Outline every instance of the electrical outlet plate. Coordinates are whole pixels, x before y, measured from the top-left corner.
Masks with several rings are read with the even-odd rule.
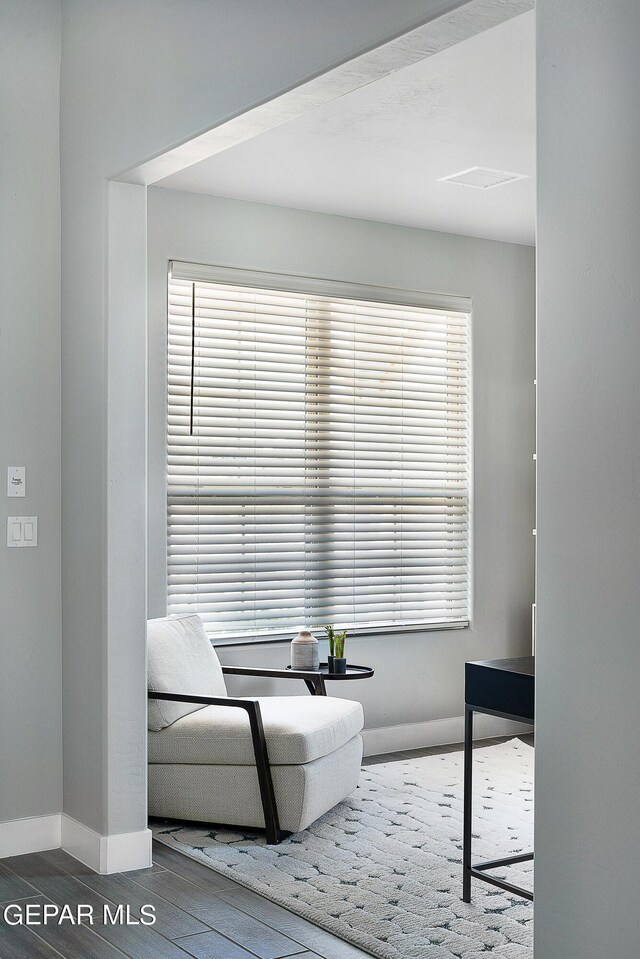
[[[25,497],[26,493],[26,470],[24,466],[14,467],[9,466],[7,472],[7,497]]]

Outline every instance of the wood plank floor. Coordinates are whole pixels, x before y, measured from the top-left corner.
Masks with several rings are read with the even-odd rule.
[[[28,904],[87,905],[93,908],[94,924],[73,925],[69,923],[10,927],[0,918],[0,958],[5,959],[186,959],[286,959],[365,959],[367,954],[227,878],[155,841],[153,869],[100,877],[61,850],[0,860],[0,909],[8,903]],[[129,907],[131,919],[139,919],[144,904],[154,905],[157,919],[154,926],[109,924],[102,921],[105,904],[114,912],[119,905]],[[387,754],[365,760],[366,765],[459,750],[458,745]]]

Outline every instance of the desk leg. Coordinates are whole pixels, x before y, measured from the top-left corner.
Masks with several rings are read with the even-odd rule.
[[[465,704],[464,772],[463,839],[463,902],[471,902],[471,864],[472,858],[471,854],[472,836],[472,774],[473,752],[473,709]]]

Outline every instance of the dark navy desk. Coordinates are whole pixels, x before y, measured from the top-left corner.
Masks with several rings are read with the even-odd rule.
[[[469,903],[471,899],[471,878],[476,878],[533,901],[533,893],[488,874],[489,870],[533,859],[533,852],[485,862],[472,863],[472,768],[473,746],[473,712],[480,712],[516,721],[534,724],[534,698],[535,686],[534,657],[469,662],[465,663],[465,732],[464,755],[464,811],[463,834],[463,900]]]

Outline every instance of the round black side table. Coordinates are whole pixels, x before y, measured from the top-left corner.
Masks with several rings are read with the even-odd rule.
[[[334,681],[345,681],[370,678],[374,675],[374,669],[370,667],[351,664],[347,664],[346,673],[334,673],[329,671],[327,663],[320,663],[318,670],[313,670],[314,678],[304,678],[304,681],[309,691],[312,695],[327,696],[325,683],[327,680]],[[291,666],[285,667],[290,670]],[[311,671],[307,670],[305,672],[309,673]]]

